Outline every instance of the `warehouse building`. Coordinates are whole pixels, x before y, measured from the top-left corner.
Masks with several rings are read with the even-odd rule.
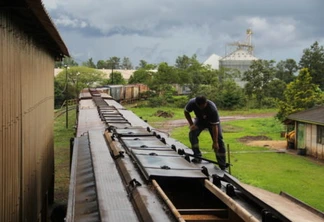
[[[0,73],[1,106],[0,111],[0,187],[0,221],[47,221],[48,203],[53,202],[54,194],[54,142],[53,138],[54,102],[54,84],[53,69],[55,60],[60,60],[64,55],[69,56],[68,51],[59,34],[45,10],[41,0],[2,0],[0,4],[0,58],[1,62]]]

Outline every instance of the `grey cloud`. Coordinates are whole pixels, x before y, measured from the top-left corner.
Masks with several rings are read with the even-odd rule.
[[[321,11],[324,5],[324,0],[275,0],[271,1],[249,0],[230,1],[226,0],[149,0],[125,1],[109,0],[94,1],[88,0],[71,0],[67,1],[59,0],[54,1],[44,0],[44,4],[49,3],[49,11],[68,46],[73,52],[80,53],[83,49],[85,55],[91,55],[95,58],[103,55],[107,57],[116,55],[127,56],[136,60],[142,59],[156,63],[165,60],[172,64],[176,57],[185,54],[189,56],[195,53],[203,60],[213,53],[223,56],[228,43],[235,41],[243,41],[245,37],[245,30],[250,27],[253,31],[253,42],[256,48],[256,53],[263,57],[270,58],[280,52],[280,57],[297,57],[296,52],[300,49],[308,48],[314,41],[323,39],[324,33],[321,22],[324,18]],[[99,42],[102,46],[98,46]]]

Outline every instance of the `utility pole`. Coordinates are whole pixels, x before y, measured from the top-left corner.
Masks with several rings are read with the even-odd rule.
[[[78,87],[78,78],[80,74],[80,72],[77,72],[76,77],[76,88],[75,86],[76,93],[76,101],[78,101],[78,92],[79,94],[78,90],[79,92]]]
[[[68,67],[67,65],[64,65],[66,72],[66,85],[65,94],[66,110],[66,128],[68,128],[68,75],[67,71]]]
[[[112,78],[112,84],[114,84],[114,76],[113,71],[114,67],[114,63],[112,60],[111,66],[112,70],[111,74]]]

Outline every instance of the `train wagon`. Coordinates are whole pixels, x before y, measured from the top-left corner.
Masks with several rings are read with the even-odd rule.
[[[123,100],[124,100],[124,86],[122,85],[110,85],[106,88],[109,88],[109,95],[111,95],[113,99],[119,102]]]
[[[107,97],[95,90],[90,90],[91,99],[85,91],[80,96],[78,118],[73,147],[68,205],[66,221],[127,221],[162,221],[226,221],[230,222],[251,221],[276,222],[281,221],[323,221],[323,213],[309,207],[285,193],[275,194],[240,182],[237,178],[218,168],[214,161],[203,158],[201,163],[197,164],[191,162],[193,155],[190,149],[178,141],[154,128],[112,98]]]
[[[145,94],[148,90],[149,92],[149,87],[147,85],[143,84],[137,84],[139,87],[139,94],[140,98],[146,97],[145,96]]]
[[[125,85],[124,88],[124,101],[127,102],[131,102],[139,99],[139,86],[134,84],[135,85]]]
[[[102,93],[106,93],[112,97],[112,98],[118,102],[122,103],[126,103],[131,102],[142,99],[145,97],[145,93],[149,90],[148,86],[144,84],[128,84],[124,85],[107,85],[96,89],[100,92]]]

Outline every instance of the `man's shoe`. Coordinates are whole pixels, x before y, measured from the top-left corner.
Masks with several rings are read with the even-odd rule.
[[[191,162],[196,163],[201,163],[201,159],[195,158],[191,160]]]

